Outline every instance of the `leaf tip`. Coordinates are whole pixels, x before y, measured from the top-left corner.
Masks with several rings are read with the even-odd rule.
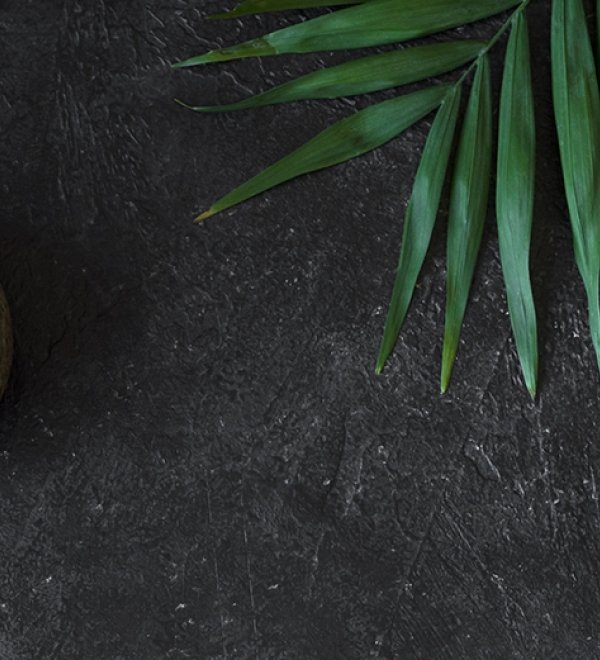
[[[385,343],[381,347],[377,359],[375,369],[375,375],[381,375],[384,369],[391,351],[386,348]]]
[[[211,207],[211,208],[197,216],[194,220],[195,224],[199,224],[203,222],[207,219],[215,215],[216,211]]]
[[[537,384],[534,380],[534,382],[526,383],[527,389],[533,402],[535,402],[537,398]]]
[[[212,62],[219,61],[219,51],[210,51],[204,54],[196,56],[188,59],[177,62],[170,66],[174,69],[178,69],[187,68],[199,65],[203,65]]]
[[[194,108],[188,104],[187,104],[183,101],[177,98],[175,98],[174,101],[176,104],[186,109],[190,110],[194,110]]]
[[[443,359],[442,364],[442,369],[440,381],[440,392],[443,396],[447,393],[450,384],[452,372],[452,362],[450,362],[446,359]]]

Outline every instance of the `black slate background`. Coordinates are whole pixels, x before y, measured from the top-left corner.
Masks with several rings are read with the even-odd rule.
[[[444,234],[442,221],[406,329],[385,375],[374,377],[373,366],[390,291],[405,206],[428,122],[365,158],[290,184],[198,228],[190,220],[218,195],[366,100],[308,103],[222,116],[196,116],[175,106],[171,99],[226,102],[340,56],[289,57],[174,73],[167,63],[286,23],[275,16],[225,24],[204,21],[217,1],[80,0],[0,1],[0,275],[13,309],[18,351],[13,380],[0,410],[0,659],[124,660],[245,658],[336,659],[600,659],[598,558],[600,546],[598,415],[599,379],[588,333],[583,292],[574,263],[552,122],[547,48],[550,1],[536,0],[530,10],[538,106],[540,156],[533,271],[539,309],[543,368],[539,400],[532,404],[521,383],[507,316],[491,213],[451,393],[440,398],[438,380],[444,297]],[[457,31],[468,36],[491,35],[501,18]],[[501,48],[495,55],[495,78],[499,81]]]

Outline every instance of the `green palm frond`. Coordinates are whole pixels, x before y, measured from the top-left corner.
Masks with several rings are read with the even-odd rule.
[[[198,106],[189,108],[199,112],[218,112],[238,110],[303,100],[332,99],[385,90],[416,82],[451,71],[475,59],[485,46],[485,42],[470,40],[459,40],[408,48],[357,59],[332,67],[315,71],[244,100],[223,106]]]
[[[513,332],[526,386],[534,398],[537,385],[538,357],[536,314],[529,272],[529,261],[534,202],[535,158],[535,120],[527,25],[525,16],[522,11],[517,16],[508,42],[500,101],[496,198],[497,221],[500,253]]]
[[[369,0],[363,4],[324,15],[233,46],[208,52],[176,64],[177,68],[262,56],[352,49],[398,43],[433,34],[491,16],[520,3],[514,0],[462,0],[459,4],[454,0]]]
[[[449,87],[443,85],[437,85],[426,89],[385,101],[367,108],[331,126],[304,145],[248,181],[215,203],[209,210],[197,218],[201,221],[280,184],[304,174],[333,166],[359,156],[384,144],[428,114],[442,103]]]
[[[581,0],[554,0],[552,19],[552,70],[555,113],[567,200],[571,219],[576,259],[584,283],[588,298],[591,331],[598,362],[600,367],[600,312],[599,289],[600,265],[600,100],[595,63]]]
[[[453,83],[431,85],[367,107],[328,127],[311,140],[224,196],[197,218],[203,220],[296,177],[347,161],[381,146],[429,114],[436,112],[417,173],[406,213],[401,249],[391,300],[376,367],[379,374],[393,350],[408,311],[432,235],[446,178],[451,180],[450,210],[448,223],[446,319],[442,354],[441,390],[446,392],[458,351],[461,331],[487,214],[495,137],[498,141],[495,199],[500,253],[513,334],[526,388],[534,398],[537,389],[538,355],[536,314],[529,272],[530,242],[534,215],[535,139],[534,104],[526,11],[528,0],[369,0],[243,0],[234,8],[210,18],[232,18],[258,13],[327,7],[334,10],[245,42],[194,56],[172,66],[183,68],[254,57],[351,49],[399,44],[504,13],[506,19],[488,41],[450,40],[401,48],[356,59],[310,73],[229,105],[184,106],[200,113],[232,111],[311,99],[330,99],[398,88],[462,68]],[[567,200],[573,228],[576,258],[588,295],[592,336],[600,366],[600,103],[596,67],[581,0],[553,0],[551,49],[555,111]],[[500,98],[499,125],[494,131],[489,56],[504,34],[509,33]],[[452,170],[448,171],[459,118],[462,90],[472,81]]]
[[[453,178],[448,230],[448,271],[446,317],[442,361],[441,389],[444,393],[448,387],[458,347],[460,334],[483,232],[487,209],[492,155],[492,113],[491,84],[488,57],[484,56],[478,60],[477,70],[466,113]]]
[[[426,256],[437,216],[460,107],[461,86],[453,88],[449,97],[444,100],[430,131],[416,176],[410,201],[405,215],[403,235],[399,260],[393,291],[375,372],[380,373],[393,349],[409,308],[420,271]]]

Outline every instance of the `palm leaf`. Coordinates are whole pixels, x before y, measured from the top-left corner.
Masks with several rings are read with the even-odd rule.
[[[479,61],[467,109],[461,136],[453,180],[448,229],[448,264],[446,318],[442,362],[441,389],[443,393],[447,390],[458,348],[459,338],[482,236],[487,207],[491,164],[492,141],[491,86],[488,58],[484,56]]]
[[[492,108],[488,53],[504,33],[510,30],[500,101],[498,168],[496,203],[500,251],[512,328],[525,383],[533,396],[537,386],[538,355],[536,317],[529,270],[535,172],[535,128],[528,33],[524,11],[530,0],[281,0],[242,0],[235,9],[217,16],[230,18],[256,13],[304,8],[351,6],[275,31],[258,38],[181,61],[176,68],[267,55],[327,51],[396,44],[476,21],[515,7],[514,11],[488,42],[456,41],[414,47],[366,57],[314,72],[229,105],[192,107],[199,112],[220,112],[309,99],[325,99],[379,91],[436,76],[474,60],[453,86],[436,86],[374,105],[334,124],[301,147],[221,198],[198,219],[207,218],[292,178],[340,163],[380,146],[439,106],[417,173],[406,215],[398,268],[376,368],[379,373],[394,346],[408,310],[434,227],[456,126],[461,89],[471,71],[476,70],[463,125],[452,179],[448,235],[448,267],[441,386],[446,391],[454,366],[487,211],[492,151]],[[600,95],[594,56],[581,0],[552,0],[551,54],[554,104],[566,195],[573,229],[576,259],[588,297],[591,332],[600,368]],[[600,27],[600,0],[596,0],[597,23]]]
[[[444,101],[431,128],[416,176],[412,194],[406,213],[400,256],[390,305],[376,367],[376,373],[381,373],[387,359],[392,351],[406,316],[414,291],[418,275],[421,269],[428,249],[437,215],[448,162],[453,141],[460,104],[460,87],[453,87]]]
[[[600,368],[600,314],[599,291],[600,263],[600,167],[599,158],[600,136],[600,97],[592,48],[581,0],[553,0],[552,25],[552,70],[555,113],[565,188],[573,233],[576,261],[583,279],[588,299],[591,333]]]
[[[240,17],[253,14],[283,11],[295,9],[302,9],[328,7],[359,4],[369,0],[245,0],[229,12],[225,12],[209,16],[213,19],[227,19]]]
[[[600,0],[596,0],[596,57],[597,71],[600,71]]]
[[[474,59],[485,46],[485,42],[472,40],[460,40],[420,46],[361,58],[336,66],[313,72],[257,95],[232,104],[216,106],[184,106],[199,112],[218,112],[238,110],[310,99],[330,99],[384,90],[422,80],[448,72]]]
[[[454,0],[372,0],[363,4],[338,11],[303,22],[237,45],[212,51],[175,64],[175,68],[260,56],[357,48],[403,42],[408,40],[442,31],[491,16],[519,3],[519,0],[461,0],[460,4]]]
[[[535,123],[528,37],[526,19],[521,11],[515,16],[507,50],[500,104],[496,205],[500,253],[513,332],[527,388],[533,397],[536,393],[538,360],[536,315],[529,273],[529,258],[534,199],[535,157]]]
[[[441,103],[448,88],[446,85],[437,85],[417,92],[385,101],[362,110],[340,121],[326,129],[307,143],[220,199],[206,212],[199,216],[198,220],[203,220],[278,185],[301,175],[344,162],[374,149],[384,144],[429,113]]]

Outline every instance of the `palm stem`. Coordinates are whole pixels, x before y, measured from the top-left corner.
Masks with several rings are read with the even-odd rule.
[[[531,0],[523,0],[519,6],[515,9],[495,34],[480,51],[477,57],[465,70],[455,83],[455,86],[460,86],[465,80],[475,69],[478,65],[480,61],[497,43],[503,35],[507,32],[516,16],[525,10],[530,1]]]

